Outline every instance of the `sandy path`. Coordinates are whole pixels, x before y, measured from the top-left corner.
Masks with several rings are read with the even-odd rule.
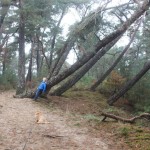
[[[12,98],[13,92],[5,92],[0,94],[0,150],[108,150],[112,149],[111,145],[106,142],[103,138],[90,135],[89,130],[86,128],[71,125],[67,120],[67,115],[61,111],[57,110],[53,110],[46,108],[38,102],[35,102],[30,99],[16,99]],[[50,124],[37,124],[35,114],[37,112],[41,112],[44,117],[46,117]]]

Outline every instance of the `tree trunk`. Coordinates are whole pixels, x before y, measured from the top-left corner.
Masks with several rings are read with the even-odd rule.
[[[51,95],[55,95],[59,96],[61,95],[70,88],[84,76],[91,68],[107,51],[119,40],[117,39],[110,43],[100,51],[97,52],[94,57],[89,60],[76,74],[65,83],[60,87],[57,89],[52,93],[51,94]]]
[[[118,92],[108,99],[108,101],[107,101],[109,105],[113,105],[113,103],[114,103],[122,96],[130,89],[140,80],[143,76],[150,68],[150,62],[149,62],[145,63],[145,64],[142,69],[143,70],[139,70],[141,71],[132,79],[125,84],[122,88],[122,90],[121,88]]]
[[[76,37],[72,37],[71,39],[70,37],[67,43],[66,42],[62,50],[62,53],[60,53],[60,57],[59,57],[57,62],[56,62],[54,70],[53,68],[52,77],[57,75],[62,67],[69,53],[75,42],[77,38]]]
[[[20,16],[19,31],[19,56],[18,60],[19,58],[18,63],[18,83],[16,93],[16,95],[21,94],[25,91],[25,48],[24,50],[25,38],[24,36],[25,32],[25,22],[23,12],[23,0],[19,0]]]
[[[34,46],[32,42],[32,44],[30,52],[30,58],[29,63],[28,72],[26,78],[26,84],[29,80],[31,83],[32,77],[32,64],[33,54],[33,50]]]
[[[132,43],[137,32],[139,28],[143,18],[143,16],[140,20],[140,21],[131,38],[129,43],[128,44],[124,49],[122,52],[112,65],[103,75],[99,77],[99,78],[90,88],[91,91],[95,91],[95,90],[105,79],[117,65],[119,63],[123,56],[127,51]]]

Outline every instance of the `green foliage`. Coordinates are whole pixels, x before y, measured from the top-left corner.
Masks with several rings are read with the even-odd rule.
[[[8,90],[16,87],[16,82],[17,80],[16,75],[12,69],[7,69],[3,75],[0,75],[0,81],[1,85],[0,83],[0,89],[3,90]]]
[[[124,127],[119,129],[121,130],[119,132],[121,136],[123,136],[127,137],[129,135],[130,129],[128,127]]]
[[[86,75],[82,78],[81,79],[76,85],[76,87],[85,89],[86,88],[90,85],[93,80],[93,77],[91,76]]]
[[[150,105],[147,105],[147,103],[144,107],[144,111],[150,113]],[[147,101],[148,101],[148,100],[147,99]]]

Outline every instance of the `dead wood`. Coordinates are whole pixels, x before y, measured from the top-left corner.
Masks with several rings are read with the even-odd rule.
[[[65,136],[52,135],[43,135],[43,137],[52,138],[61,138]]]
[[[103,116],[105,117],[101,120],[104,121],[105,121],[107,117],[110,118],[115,119],[115,120],[124,122],[129,123],[134,123],[137,119],[146,118],[150,119],[150,113],[144,113],[138,116],[133,117],[129,119],[114,115],[115,114],[101,113],[102,117]]]

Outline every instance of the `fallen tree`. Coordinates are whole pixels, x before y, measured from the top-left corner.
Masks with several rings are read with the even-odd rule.
[[[133,117],[129,119],[114,115],[115,114],[111,114],[105,113],[104,112],[100,114],[105,117],[101,120],[104,121],[107,119],[105,118],[111,118],[116,120],[119,121],[126,123],[133,123],[138,119],[144,118],[148,118],[150,121],[150,114],[148,113],[144,113],[138,116]]]
[[[123,86],[118,92],[109,98],[107,102],[108,102],[109,105],[112,105],[122,96],[130,89],[141,79],[150,68],[150,61],[149,61],[145,63],[143,67],[139,72],[138,74],[137,74]]]

